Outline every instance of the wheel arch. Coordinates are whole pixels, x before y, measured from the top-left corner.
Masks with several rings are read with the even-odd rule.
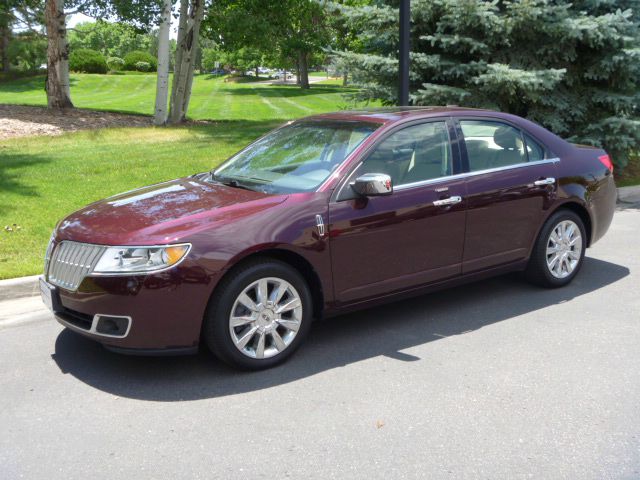
[[[236,259],[227,267],[210,294],[209,301],[213,298],[219,286],[224,280],[227,277],[237,269],[250,262],[259,259],[273,259],[284,263],[290,266],[299,272],[308,283],[312,298],[313,315],[314,319],[321,318],[324,310],[324,290],[322,282],[316,270],[313,266],[305,257],[300,254],[288,249],[275,247],[270,247],[260,250],[251,252]]]
[[[585,227],[587,239],[586,246],[590,248],[593,232],[593,223],[588,209],[579,201],[571,199],[558,205],[549,211],[545,219],[545,222],[555,213],[563,209],[571,211],[580,217]],[[539,230],[541,230],[544,223],[543,221]],[[538,235],[540,234],[538,230]]]

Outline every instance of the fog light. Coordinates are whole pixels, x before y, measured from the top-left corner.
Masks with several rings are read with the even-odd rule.
[[[95,332],[99,334],[105,335],[122,337],[126,335],[128,331],[131,319],[128,317],[100,315],[96,315],[95,326]]]

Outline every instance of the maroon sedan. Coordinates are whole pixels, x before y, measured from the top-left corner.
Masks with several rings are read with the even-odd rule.
[[[528,279],[544,287],[562,287],[577,275],[587,248],[605,234],[612,220],[616,197],[611,161],[603,150],[570,144],[534,123],[512,115],[464,108],[400,108],[318,115],[293,122],[262,137],[212,171],[147,187],[96,202],[68,216],[57,225],[47,250],[41,289],[44,300],[61,324],[118,352],[141,354],[194,353],[203,341],[222,361],[252,370],[271,366],[287,358],[305,338],[314,319],[511,271],[524,270]]]

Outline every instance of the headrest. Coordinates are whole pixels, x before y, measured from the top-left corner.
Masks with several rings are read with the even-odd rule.
[[[511,127],[506,126],[502,126],[495,130],[493,138],[495,143],[501,147],[505,149],[516,149],[520,146],[517,143],[518,136],[517,131]]]

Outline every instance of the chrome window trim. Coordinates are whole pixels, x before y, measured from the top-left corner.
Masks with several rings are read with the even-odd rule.
[[[556,157],[555,158],[547,159],[531,162],[525,162],[506,166],[480,170],[471,172],[465,172],[458,174],[426,180],[424,181],[407,184],[403,184],[398,186],[394,186],[394,191],[399,191],[443,182],[451,180],[461,179],[475,176],[522,168],[532,166],[554,163],[558,163],[560,159]]]
[[[427,117],[407,120],[395,125],[391,126],[388,131],[382,133],[379,138],[374,139],[371,145],[367,146],[365,150],[359,154],[361,158],[341,179],[331,195],[329,203],[340,203],[346,200],[338,200],[345,189],[349,187],[354,174],[380,144],[397,132],[412,127],[429,123],[444,123],[447,127],[447,135],[449,139],[450,152],[453,160],[455,155],[451,133],[449,129],[451,121],[455,118],[447,114],[447,116]],[[440,178],[451,178],[451,175],[446,177],[437,177]],[[396,186],[392,185],[393,190],[396,191]],[[349,156],[344,163],[351,159]],[[433,180],[426,180],[423,182],[430,182]],[[327,180],[332,179],[332,174]],[[354,149],[353,154],[358,149]],[[382,128],[386,125],[381,124]],[[417,184],[422,182],[413,182]]]

